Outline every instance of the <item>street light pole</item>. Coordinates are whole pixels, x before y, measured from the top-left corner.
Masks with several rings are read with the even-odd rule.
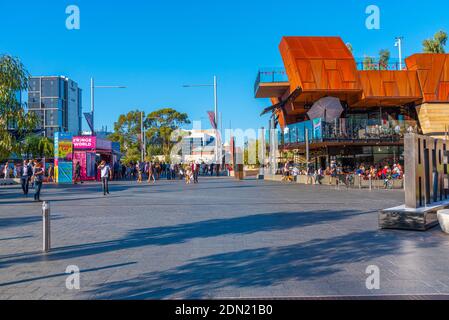
[[[94,110],[95,112],[95,88],[104,88],[108,89],[112,88],[117,89],[124,89],[127,87],[125,86],[95,86],[95,82],[93,77],[91,77],[91,102],[91,108],[92,128],[92,135],[96,134],[95,133]]]
[[[396,38],[395,46],[398,47],[399,59],[399,70],[403,71],[402,70],[402,43],[403,37],[396,37],[395,40]]]
[[[216,135],[215,140],[215,160],[217,164],[221,160],[221,156],[219,156],[219,139],[218,141],[219,135],[219,131],[218,126],[219,128],[218,111],[218,83],[217,76],[214,75],[213,80],[213,84],[199,84],[187,85],[183,85],[183,87],[213,87],[214,93],[214,103],[215,131]]]
[[[218,125],[219,127],[218,112],[218,104],[217,85],[217,78],[214,74],[214,106],[215,120],[215,124],[216,128],[215,129],[216,133],[215,146],[215,152],[216,162],[218,165],[221,159],[220,155],[218,154],[219,150],[219,145],[218,147],[219,139],[218,141],[219,136]]]

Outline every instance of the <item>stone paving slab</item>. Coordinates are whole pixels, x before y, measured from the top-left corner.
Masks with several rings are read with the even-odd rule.
[[[364,190],[302,185],[254,180],[235,181],[229,178],[201,178],[199,185],[186,185],[181,181],[158,181],[157,185],[137,184],[133,182],[112,182],[111,196],[102,196],[99,184],[94,183],[72,186],[44,186],[42,198],[51,202],[52,218],[52,253],[45,255],[41,253],[41,206],[22,196],[18,186],[0,186],[0,299],[155,299],[253,297],[291,298],[402,295],[445,297],[449,294],[449,237],[436,228],[426,232],[414,232],[377,229],[377,210],[402,204],[404,195],[402,190]],[[68,265],[76,265],[81,269],[80,290],[68,290],[65,285],[67,275],[65,271]],[[380,271],[380,290],[368,290],[365,285],[368,265],[377,265]]]

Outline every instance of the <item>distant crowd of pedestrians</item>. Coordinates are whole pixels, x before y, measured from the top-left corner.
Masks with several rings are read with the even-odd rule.
[[[357,176],[362,180],[383,180],[384,188],[388,189],[392,187],[393,181],[403,179],[404,173],[402,166],[398,163],[392,165],[382,164],[366,166],[362,163],[354,169],[349,167],[344,167],[338,164],[334,161],[331,162],[331,165],[324,169],[322,168],[315,169],[313,165],[309,165],[307,169],[301,169],[291,161],[287,161],[281,168],[283,177],[282,181],[296,181],[298,176],[302,175],[307,176],[307,184],[322,184],[323,177],[330,177],[329,182],[333,180],[337,183],[343,183],[350,186],[354,181],[354,177]]]
[[[172,163],[148,161],[144,162],[137,161],[126,164],[118,162],[111,164],[104,160],[96,163],[94,168],[95,180],[101,182],[102,191],[105,196],[109,194],[109,182],[112,180],[121,180],[136,181],[141,184],[144,181],[154,184],[161,179],[174,180],[185,180],[186,184],[199,183],[199,176],[220,176],[220,165],[215,163],[207,164],[204,162]],[[5,179],[20,179],[23,195],[28,196],[30,186],[35,190],[34,201],[40,201],[41,188],[44,182],[51,183],[55,182],[55,174],[54,165],[50,163],[46,169],[41,161],[35,160],[24,160],[23,162],[14,164],[8,161],[0,166],[0,178]],[[80,161],[75,161],[73,171],[73,184],[83,183],[81,172],[82,170]]]
[[[197,163],[199,162],[177,163],[155,162],[151,161],[143,162],[138,161],[127,164],[123,164],[115,163],[113,170],[113,178],[116,180],[125,180],[136,181],[141,184],[145,179],[149,183],[156,183],[159,179],[174,180],[184,180],[188,183],[198,183],[198,176],[207,176],[220,175],[220,165],[212,163],[213,164],[206,164],[205,162]]]

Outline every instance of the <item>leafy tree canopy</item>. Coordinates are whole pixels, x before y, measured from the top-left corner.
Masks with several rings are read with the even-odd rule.
[[[445,53],[445,48],[448,38],[448,34],[444,31],[440,30],[435,34],[433,38],[427,39],[423,41],[423,51],[426,53]]]
[[[7,55],[1,55],[0,58],[0,160],[9,157],[12,152],[20,153],[20,142],[36,127],[37,121],[36,117],[32,114],[26,112],[20,98],[20,93],[27,89],[29,75],[25,68],[18,58]]]

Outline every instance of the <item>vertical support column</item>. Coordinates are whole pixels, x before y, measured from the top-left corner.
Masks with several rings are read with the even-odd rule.
[[[42,208],[43,224],[43,251],[44,253],[48,253],[51,249],[51,238],[50,221],[51,217],[50,216],[50,203],[48,202],[43,202]]]
[[[259,163],[260,167],[259,172],[259,179],[264,179],[265,171],[265,155],[266,151],[265,134],[265,129],[263,126],[259,131],[259,143],[258,147]]]

